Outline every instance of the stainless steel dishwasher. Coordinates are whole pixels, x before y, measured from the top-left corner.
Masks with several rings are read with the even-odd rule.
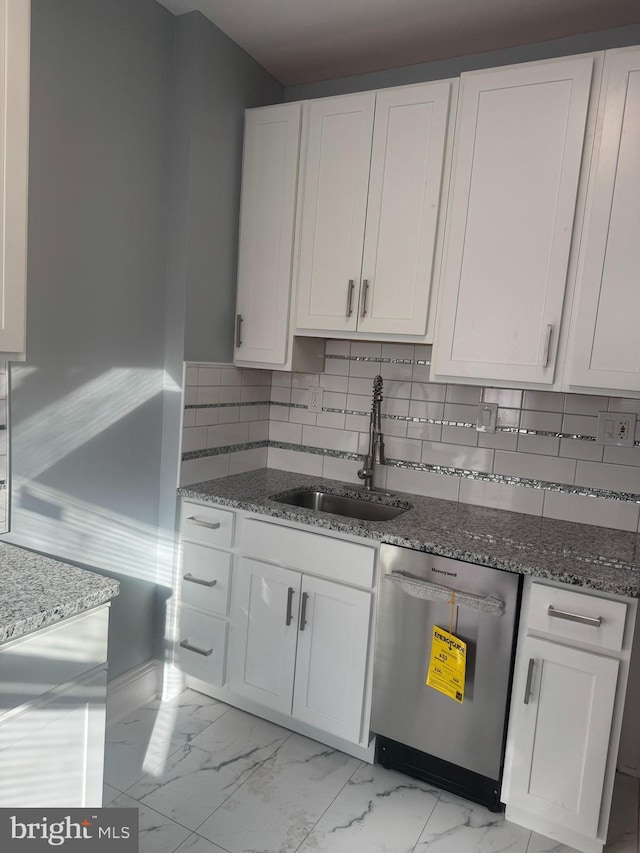
[[[375,761],[483,804],[495,811],[501,810],[500,793],[508,704],[513,668],[515,631],[519,608],[521,577],[517,574],[384,544],[380,552],[381,572],[379,604],[377,617],[371,730],[378,735]],[[467,643],[464,701],[460,704],[425,684],[434,625],[449,631],[450,624],[455,635]]]

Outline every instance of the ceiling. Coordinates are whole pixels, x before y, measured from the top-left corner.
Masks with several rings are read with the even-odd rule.
[[[285,85],[315,81],[531,43],[640,22],[640,0],[158,0],[175,14],[199,10]]]

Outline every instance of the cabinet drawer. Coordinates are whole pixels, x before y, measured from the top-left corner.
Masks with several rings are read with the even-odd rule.
[[[11,709],[32,701],[51,690],[76,678],[107,660],[108,606],[96,609],[4,644],[0,648],[0,672],[2,676],[2,688],[0,692],[0,714]]]
[[[201,608],[216,614],[224,615],[228,613],[232,554],[231,553],[188,542],[182,542],[182,558],[181,601],[189,605]]]
[[[564,639],[588,644],[619,652],[622,648],[627,606],[625,603],[588,595],[571,590],[566,590],[535,583],[531,586],[531,594],[528,617],[527,628],[551,634]],[[576,621],[572,616],[591,621]]]
[[[227,622],[205,615],[183,607],[181,611],[180,623],[179,658],[182,671],[211,685],[222,686],[224,679],[224,664],[226,655],[227,633]]]
[[[225,547],[231,547],[233,543],[234,526],[235,516],[233,512],[221,510],[215,507],[188,502],[184,501],[182,509],[181,533],[183,538],[204,544]]]
[[[373,582],[376,551],[375,548],[266,522],[255,519],[249,519],[243,525],[243,551],[248,555],[330,579],[371,588]]]

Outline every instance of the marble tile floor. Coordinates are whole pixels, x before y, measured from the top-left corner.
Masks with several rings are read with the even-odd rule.
[[[341,853],[574,853],[571,849],[515,825],[477,805],[400,774],[368,764],[196,692],[188,689],[170,702],[153,701],[107,731],[104,805],[138,807],[140,826],[140,853]],[[639,780],[619,775],[616,788],[613,838],[605,853],[639,853]]]

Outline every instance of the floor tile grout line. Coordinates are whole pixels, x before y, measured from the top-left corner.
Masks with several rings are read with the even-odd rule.
[[[332,799],[331,801],[315,822],[307,834],[297,847],[293,853],[297,853],[306,842],[309,837],[314,831],[320,821],[331,807],[336,800],[348,785],[353,777],[362,767],[367,765],[367,762],[361,760],[359,764]]]
[[[435,810],[441,800],[443,790],[435,788],[433,792],[436,796],[434,804],[425,822],[422,827],[419,831],[415,843],[411,849],[411,853],[414,853],[427,826],[432,817]]]

